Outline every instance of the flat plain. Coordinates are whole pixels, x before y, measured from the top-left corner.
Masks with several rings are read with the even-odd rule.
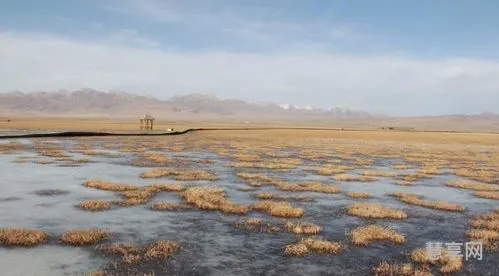
[[[397,131],[315,129],[263,129],[257,130],[207,130],[176,136],[162,136],[10,139],[0,141],[0,166],[2,170],[2,194],[0,198],[0,262],[6,275],[126,275],[437,275],[441,273],[459,275],[498,275],[499,229],[498,193],[499,189],[499,136],[495,134]],[[429,241],[454,242],[482,241],[485,250],[483,260],[450,260],[446,257],[439,262],[425,261],[423,248]],[[114,122],[33,123],[33,128],[27,121],[17,126],[23,129],[64,129],[130,131],[137,125]],[[248,127],[240,124],[210,123],[201,127]],[[176,129],[197,126],[195,122],[174,124]],[[11,267],[9,263],[23,260],[23,267]]]

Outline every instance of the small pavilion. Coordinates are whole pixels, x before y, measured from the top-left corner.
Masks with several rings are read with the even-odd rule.
[[[149,114],[147,112],[146,115],[142,118],[140,118],[140,129],[143,130],[151,130],[153,129],[153,125],[155,118]]]

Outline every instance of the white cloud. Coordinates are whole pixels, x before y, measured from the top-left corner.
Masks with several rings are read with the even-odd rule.
[[[54,37],[0,33],[0,91],[21,90],[26,91],[89,87],[105,90],[121,89],[165,98],[177,93],[208,92],[222,96],[256,100],[269,100],[279,103],[287,102],[301,105],[310,104],[320,107],[329,107],[333,105],[348,105],[355,108],[398,114],[414,114],[498,111],[499,93],[499,63],[470,59],[425,60],[405,57],[360,57],[330,54],[292,53],[276,55],[214,52],[192,53],[176,52],[108,43],[84,42]]]
[[[122,29],[111,33],[107,35],[107,41],[114,44],[121,45],[126,45],[142,47],[151,48],[157,47],[160,45],[158,42],[141,35],[137,30],[133,29]]]

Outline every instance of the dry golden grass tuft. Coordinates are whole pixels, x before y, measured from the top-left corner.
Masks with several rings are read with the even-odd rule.
[[[424,264],[430,264],[432,265],[441,264],[440,272],[444,274],[457,272],[462,269],[463,263],[463,259],[461,255],[461,257],[451,258],[446,250],[442,249],[440,253],[441,258],[436,259],[432,259],[428,256],[425,248],[419,248],[412,251],[410,255],[412,260],[417,263]]]
[[[279,200],[284,200],[303,201],[313,201],[313,198],[309,196],[285,196],[277,194],[270,192],[261,192],[256,195],[257,199],[262,200],[272,200],[270,199]]]
[[[84,201],[79,204],[79,208],[84,209],[82,210],[99,211],[108,210],[112,208],[112,206],[111,202],[100,200],[88,200]]]
[[[88,151],[83,151],[82,154],[90,156],[97,156],[112,157],[116,157],[119,155],[116,153],[108,152],[104,151],[92,150],[86,150]]]
[[[490,230],[482,229],[472,229],[474,230],[467,231],[466,234],[469,237],[475,240],[495,240],[499,239],[499,231]]]
[[[348,192],[347,195],[348,196],[352,198],[361,199],[372,198],[372,195],[366,192]]]
[[[284,225],[285,228],[290,232],[296,234],[304,234],[311,235],[318,234],[322,231],[321,227],[315,224],[308,222],[295,222],[287,221]]]
[[[411,165],[405,164],[395,164],[391,167],[394,169],[399,170],[405,170],[413,168]]]
[[[111,234],[109,231],[100,229],[88,229],[86,230],[72,230],[64,233],[61,238],[62,243],[67,245],[78,246],[82,246],[93,245],[101,242],[105,240],[111,236]]]
[[[140,254],[141,250],[142,249],[138,246],[134,244],[126,244],[122,243],[120,244],[115,244],[103,247],[102,248],[102,249],[105,253],[112,254],[126,255],[131,254]]]
[[[202,187],[192,187],[185,190],[182,194],[183,199],[188,203],[193,205],[200,209],[207,210],[219,210],[225,213],[231,214],[244,215],[248,213],[249,207],[241,205],[236,204],[226,198],[225,192],[222,188]]]
[[[347,174],[340,174],[333,177],[336,181],[351,182],[373,182],[377,180],[377,179],[371,176],[363,176],[365,175],[359,176]]]
[[[404,236],[396,231],[390,228],[377,225],[371,225],[367,226],[361,227],[355,229],[350,232],[350,236],[352,241],[355,245],[361,246],[365,246],[369,245],[374,242],[379,241],[388,241],[392,242],[396,244],[402,244],[406,242],[406,240]]]
[[[312,252],[320,253],[325,254],[336,255],[340,252],[345,249],[345,246],[340,242],[324,240],[325,239],[308,238],[304,238],[306,239],[302,239],[296,244],[287,245],[284,249],[285,255],[290,256],[304,256]]]
[[[290,203],[286,202],[279,202],[271,201],[265,200],[267,201],[262,201],[257,203],[252,206],[253,209],[266,212],[273,216],[287,218],[298,218],[304,216],[304,209],[300,208],[293,207]]]
[[[462,206],[453,203],[438,201],[427,201],[422,199],[420,195],[412,194],[408,194],[400,192],[390,194],[390,195],[397,198],[401,201],[408,204],[413,205],[419,206],[432,209],[436,209],[445,211],[460,212],[464,212],[465,208]]]
[[[162,211],[176,211],[188,209],[188,206],[187,206],[183,204],[174,203],[162,202],[156,202],[151,205],[151,209],[153,210]]]
[[[206,171],[198,170],[178,170],[156,169],[152,169],[141,174],[141,178],[155,178],[168,177],[172,177],[179,181],[207,180],[214,181],[218,179],[216,175]]]
[[[470,221],[470,225],[475,228],[474,229],[467,231],[466,235],[475,241],[481,241],[485,249],[491,252],[499,252],[499,209],[495,209],[492,213],[478,216]]]
[[[326,167],[322,167],[317,170],[316,171],[317,174],[327,176],[338,174],[342,174],[350,170],[354,169],[354,167],[348,166],[324,166]]]
[[[308,247],[305,244],[301,243],[296,243],[298,244],[293,244],[285,246],[284,254],[288,256],[292,256],[299,257],[303,256],[308,255],[310,251]]]
[[[234,158],[241,162],[256,162],[262,159],[263,158],[259,155],[253,154],[246,154],[238,153],[232,156],[232,158]]]
[[[158,164],[165,164],[171,161],[171,160],[164,155],[159,153],[142,153],[140,156],[146,160]]]
[[[499,185],[489,184],[479,183],[463,180],[458,180],[454,181],[449,181],[446,186],[452,187],[466,189],[478,191],[499,191]]]
[[[483,198],[490,199],[499,200],[499,192],[485,191],[477,191],[479,192],[475,192],[474,195]]]
[[[172,241],[164,240],[160,240],[149,246],[145,254],[144,255],[145,258],[149,260],[156,260],[165,259],[181,251],[181,247],[179,243]]]
[[[157,192],[180,192],[185,190],[187,188],[183,185],[174,183],[168,183],[164,184],[155,184],[148,186],[148,188]]]
[[[229,164],[230,167],[239,168],[249,168],[258,169],[277,170],[285,170],[285,171],[294,169],[298,166],[294,164],[287,164],[281,163],[277,161],[270,161],[266,160],[268,161],[254,162],[234,162]]]
[[[68,155],[63,152],[59,150],[42,150],[38,151],[38,153],[41,157],[42,156],[56,158],[65,158],[70,156]]]
[[[417,185],[412,181],[400,180],[398,181],[394,184],[401,186],[412,186]]]
[[[363,217],[367,218],[384,219],[399,219],[399,220],[407,218],[407,214],[401,210],[395,209],[396,208],[385,207],[377,204],[367,203],[355,203],[348,211],[348,215]]]
[[[475,228],[492,230],[495,231],[499,231],[499,212],[494,212],[494,213],[483,215],[481,215],[470,221],[470,225]]]
[[[141,205],[147,203],[148,200],[144,199],[131,198],[127,198],[129,199],[117,200],[112,201],[112,203],[117,205],[120,206],[127,207]]]
[[[397,176],[397,173],[391,171],[381,170],[366,170],[361,173],[361,174],[365,176],[380,177],[393,177]]]
[[[124,184],[111,182],[110,181],[96,180],[87,180],[82,184],[85,186],[91,188],[99,189],[102,190],[119,192],[130,191],[138,190],[138,187],[131,185]]]
[[[374,275],[379,276],[433,276],[430,270],[426,269],[421,269],[413,267],[413,265],[409,263],[401,264],[390,264],[384,261],[372,270]]]
[[[121,192],[120,195],[127,199],[132,199],[148,201],[151,198],[155,196],[158,192],[158,191],[149,187],[144,187],[139,190]]]
[[[438,167],[423,167],[419,169],[417,173],[420,174],[430,176],[434,175],[438,175],[442,174],[441,169]]]
[[[249,231],[258,232],[265,232],[269,233],[276,232],[280,231],[280,228],[264,221],[258,218],[249,218],[242,220],[235,223],[234,226],[237,228]]]
[[[327,185],[323,183],[319,182],[311,182],[293,183],[289,184],[282,182],[278,182],[274,184],[279,190],[284,191],[299,192],[303,192],[307,191],[310,192],[327,193],[331,194],[340,193],[341,191],[340,189],[334,186]]]
[[[105,253],[112,254],[117,254],[122,256],[122,262],[131,265],[139,264],[142,259],[141,255],[142,249],[136,245],[132,244],[114,244],[116,245],[107,246],[102,248],[102,249]]]
[[[0,245],[11,246],[16,246],[31,247],[46,243],[49,237],[49,234],[43,231],[34,229],[16,228],[2,228],[0,231]]]
[[[267,175],[259,173],[246,173],[242,172],[244,173],[237,173],[237,176],[246,180],[252,180],[262,182],[267,182],[271,183],[275,181],[275,179]]]

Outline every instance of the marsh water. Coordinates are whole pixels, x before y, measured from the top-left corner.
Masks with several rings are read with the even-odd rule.
[[[346,192],[357,191],[367,192],[375,196],[370,199],[354,200],[343,194],[304,193],[282,192],[270,186],[253,191],[242,191],[245,182],[236,176],[237,169],[226,166],[227,160],[213,153],[205,152],[169,153],[187,159],[203,158],[213,160],[210,164],[195,163],[194,167],[215,172],[219,178],[217,182],[201,181],[181,182],[190,185],[223,187],[231,200],[240,204],[250,204],[257,201],[256,192],[269,191],[286,195],[308,195],[314,197],[312,202],[292,202],[306,211],[302,220],[319,224],[324,230],[317,236],[330,240],[344,241],[349,247],[337,256],[313,254],[303,257],[284,256],[283,247],[299,240],[300,236],[283,231],[276,233],[255,233],[236,229],[232,224],[246,217],[259,217],[279,226],[281,219],[253,211],[247,216],[229,215],[216,211],[195,210],[168,212],[153,211],[146,205],[118,208],[102,212],[86,212],[75,207],[79,202],[89,199],[113,200],[120,198],[113,192],[92,189],[82,186],[83,180],[98,179],[143,186],[155,183],[174,183],[172,179],[142,179],[138,175],[151,168],[130,166],[131,154],[110,151],[117,155],[112,157],[92,156],[93,162],[76,166],[43,165],[30,162],[12,162],[22,156],[27,157],[37,155],[28,151],[0,155],[0,227],[23,227],[40,229],[49,232],[52,238],[47,245],[31,248],[0,247],[1,276],[24,275],[81,275],[104,268],[117,258],[102,254],[95,246],[71,247],[61,245],[57,238],[65,231],[74,229],[103,228],[113,231],[112,243],[124,242],[145,245],[160,239],[178,241],[182,246],[181,253],[161,262],[137,265],[136,271],[158,275],[369,275],[372,268],[384,260],[391,262],[408,262],[407,253],[416,248],[423,248],[428,241],[451,242],[467,242],[465,232],[469,230],[468,221],[473,215],[486,213],[497,206],[497,201],[475,197],[471,191],[446,187],[444,183],[456,176],[444,174],[420,181],[414,186],[397,186],[393,179],[381,177],[374,183],[338,182],[329,177],[310,174],[304,166],[278,175],[290,181],[314,180],[337,186]],[[401,246],[382,242],[359,248],[348,242],[347,233],[354,228],[373,223],[390,226],[407,237],[407,242]],[[347,215],[345,209],[355,202],[373,202],[404,210],[408,215],[407,220],[372,220]],[[385,194],[394,192],[406,192],[419,194],[430,200],[441,200],[460,204],[467,209],[462,213],[448,212],[407,205]],[[484,252],[483,260],[468,260],[458,275],[499,275],[499,254]],[[160,193],[152,201],[182,202],[178,193]],[[376,166],[382,167],[390,160],[378,160]],[[58,190],[60,194],[40,193],[45,190]],[[243,169],[247,172],[273,172],[255,169]],[[72,157],[82,157],[77,153],[72,153]],[[73,143],[70,139],[59,143]]]

